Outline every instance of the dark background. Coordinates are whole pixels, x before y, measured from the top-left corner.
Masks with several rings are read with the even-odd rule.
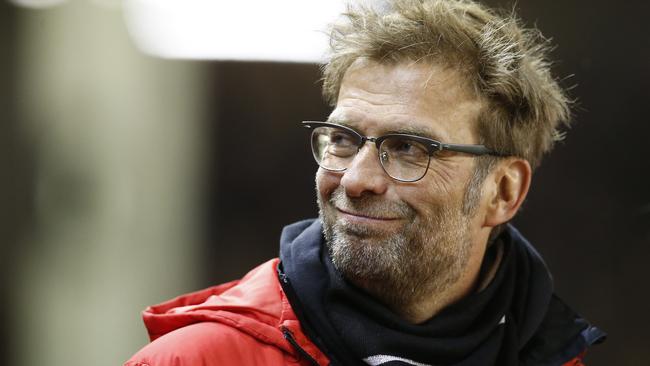
[[[587,359],[588,365],[646,365],[650,356],[648,329],[650,302],[648,291],[650,248],[650,167],[648,106],[650,79],[650,52],[647,3],[572,0],[563,2],[519,1],[517,11],[528,25],[536,24],[558,46],[553,54],[555,74],[578,101],[572,129],[536,172],[529,198],[514,224],[539,248],[554,274],[557,292],[578,311],[609,334],[608,342],[591,350]],[[209,254],[200,265],[208,268],[200,285],[206,286],[238,277],[260,262],[277,255],[279,232],[284,225],[300,219],[316,216],[313,175],[317,168],[308,151],[306,132],[297,126],[302,119],[324,119],[330,110],[320,99],[319,71],[317,65],[266,63],[212,62],[215,78],[212,88],[214,106],[210,112],[213,149],[209,154],[205,212],[205,252]],[[8,244],[32,223],[30,203],[33,192],[33,165],[29,146],[14,134],[18,122],[12,116],[11,70],[20,66],[11,63],[13,10],[0,5],[0,66],[5,72],[0,73],[0,162],[5,171],[1,183],[0,236]],[[10,330],[0,327],[0,362],[11,337]],[[7,255],[0,257],[0,267],[10,260]],[[1,317],[10,317],[0,304]],[[509,6],[510,2],[487,2]]]

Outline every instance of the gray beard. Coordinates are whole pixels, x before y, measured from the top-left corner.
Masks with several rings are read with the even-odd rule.
[[[464,205],[448,203],[440,205],[430,218],[417,217],[411,207],[402,202],[394,203],[383,202],[379,197],[368,195],[357,198],[351,198],[346,196],[342,187],[338,187],[332,194],[329,203],[325,206],[318,195],[319,214],[322,224],[327,247],[334,266],[347,280],[364,290],[393,309],[400,309],[423,299],[442,295],[460,278],[468,261],[471,243],[469,237],[469,217],[462,212]],[[395,233],[386,233],[336,220],[336,213],[334,206],[368,214],[383,212],[397,213],[402,217],[408,218],[404,229]]]

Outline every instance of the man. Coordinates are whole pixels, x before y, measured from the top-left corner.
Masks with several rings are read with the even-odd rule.
[[[300,222],[283,229],[279,257],[252,270],[243,279],[186,295],[145,310],[144,317],[152,342],[125,363],[129,366],[143,365],[581,365],[586,347],[604,340],[604,334],[581,318],[553,294],[551,277],[540,256],[515,228],[507,224],[521,207],[530,186],[532,171],[560,135],[557,128],[569,118],[567,97],[550,74],[546,57],[547,44],[535,30],[525,30],[511,16],[502,17],[478,4],[463,0],[397,0],[350,8],[344,21],[331,27],[331,56],[324,68],[324,94],[335,108],[326,122],[307,121],[314,156],[320,167],[316,176],[319,219]]]

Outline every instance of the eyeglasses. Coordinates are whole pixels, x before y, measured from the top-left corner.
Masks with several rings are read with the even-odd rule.
[[[349,167],[357,153],[362,148],[366,141],[374,142],[378,151],[379,160],[383,169],[391,178],[403,182],[414,182],[423,178],[428,170],[431,158],[435,154],[445,150],[475,155],[500,155],[482,145],[448,144],[424,137],[406,134],[389,134],[377,137],[370,137],[362,135],[349,127],[327,122],[303,121],[302,125],[306,128],[311,129],[311,144],[313,155],[317,163],[324,169],[332,171],[344,171]]]

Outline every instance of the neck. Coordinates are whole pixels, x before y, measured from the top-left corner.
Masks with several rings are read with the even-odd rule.
[[[420,324],[430,319],[447,307],[457,302],[473,292],[481,290],[488,286],[491,281],[494,277],[500,264],[503,253],[502,245],[495,243],[496,254],[490,263],[483,263],[485,257],[485,246],[481,247],[482,253],[478,256],[471,256],[464,274],[452,285],[448,288],[442,291],[434,291],[424,298],[416,299],[403,303],[398,306],[393,306],[389,305],[394,311],[404,319],[413,324]],[[483,265],[488,266],[481,278],[480,273]],[[478,260],[472,260],[472,258],[478,258]]]

